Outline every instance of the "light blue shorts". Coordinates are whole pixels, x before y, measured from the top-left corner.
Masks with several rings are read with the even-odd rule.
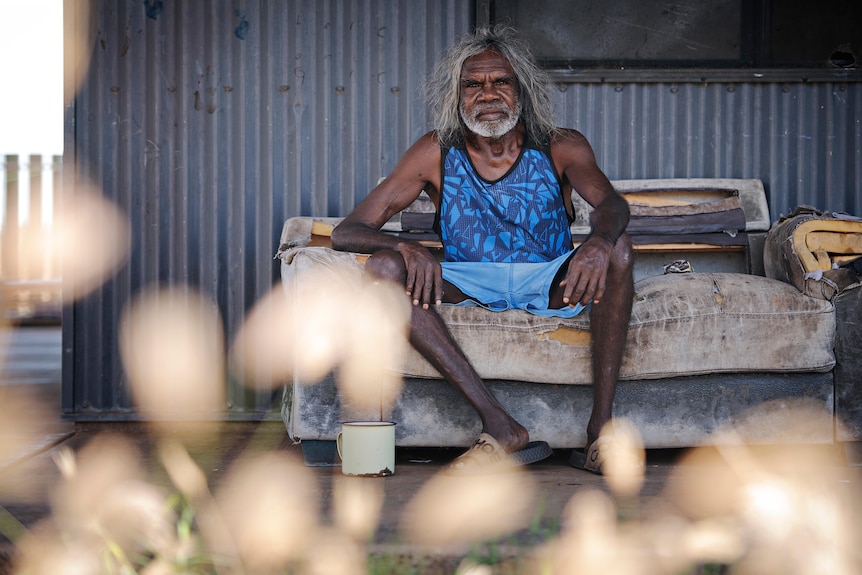
[[[586,308],[579,303],[572,307],[566,306],[559,309],[549,309],[549,295],[552,283],[562,265],[566,264],[573,251],[547,263],[448,262],[441,262],[443,279],[458,287],[464,294],[471,298],[459,303],[445,305],[480,306],[493,311],[502,311],[510,309],[520,309],[539,316],[568,318],[576,316]]]

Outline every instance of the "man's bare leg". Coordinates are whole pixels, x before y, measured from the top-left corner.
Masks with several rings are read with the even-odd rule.
[[[528,431],[510,416],[478,375],[449,331],[442,319],[432,307],[425,309],[420,306],[412,306],[409,340],[416,350],[451,384],[462,393],[479,415],[485,432],[491,435],[510,453],[525,447],[529,441]],[[384,250],[372,255],[366,263],[366,271],[378,278],[393,281],[403,286],[406,280],[406,270],[401,255],[394,251]]]
[[[602,428],[612,418],[612,408],[622,360],[631,313],[634,293],[633,282],[633,253],[629,237],[624,234],[617,242],[611,257],[604,295],[600,303],[592,304],[590,321],[592,337],[592,361],[594,401],[590,418],[587,428],[587,447],[597,439]]]

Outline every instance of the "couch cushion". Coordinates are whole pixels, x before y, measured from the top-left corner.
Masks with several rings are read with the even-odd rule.
[[[667,274],[638,281],[620,379],[631,380],[717,373],[748,372],[826,372],[835,365],[833,342],[836,328],[832,302],[805,296],[790,284],[754,275],[728,273]],[[559,384],[591,384],[589,313],[570,319],[540,317],[513,310],[498,314],[478,307],[442,306],[439,311],[453,334],[483,378]],[[334,278],[361,273],[361,257],[320,247],[286,249],[281,252],[282,278],[286,288],[312,270],[328,269]],[[403,374],[414,377],[439,378],[437,372],[411,347],[403,363]]]
[[[651,277],[638,282],[621,375],[622,380],[649,379],[725,372],[817,372],[830,370],[834,365],[833,341],[835,332],[834,309],[829,302],[805,296],[791,286],[780,281],[744,274],[703,274],[693,273]],[[574,319],[543,318],[516,311],[493,313],[480,308],[442,306],[441,315],[483,378],[566,384],[591,384],[589,317],[587,313]],[[412,348],[405,363],[404,373],[417,377],[440,377]]]

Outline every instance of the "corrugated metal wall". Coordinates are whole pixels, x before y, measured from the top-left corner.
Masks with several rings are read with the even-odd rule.
[[[420,82],[448,45],[473,26],[472,3],[461,0],[355,0],[223,1],[100,0],[94,3],[95,44],[89,70],[67,122],[74,140],[65,160],[90,174],[106,195],[128,213],[132,235],[132,258],[114,279],[64,312],[64,412],[72,418],[124,418],[130,415],[131,402],[118,354],[118,322],[125,304],[141,289],[152,284],[189,284],[216,300],[229,338],[238,331],[247,310],[277,281],[278,265],[272,260],[284,219],[298,215],[338,215],[346,213],[380,176],[385,175],[408,144],[428,129]],[[227,407],[238,417],[270,408],[270,394],[255,394],[231,382]]]
[[[624,83],[560,84],[557,94],[562,124],[581,130],[592,143],[599,162],[611,179],[693,177],[758,178],[764,181],[773,221],[802,203],[825,209],[862,215],[862,83],[799,82],[795,83]]]
[[[64,161],[89,173],[106,195],[128,214],[132,232],[132,258],[113,280],[64,311],[64,411],[70,418],[127,418],[133,411],[118,357],[118,324],[124,306],[141,289],[152,284],[191,284],[217,302],[228,338],[240,328],[247,310],[277,281],[278,268],[272,258],[284,219],[297,215],[343,215],[388,171],[410,143],[429,128],[419,84],[443,50],[474,23],[473,1],[447,0],[421,2],[413,0],[317,1],[100,0],[93,9],[96,38],[90,69],[66,122],[73,142]],[[859,83],[626,83],[560,83],[558,93],[561,125],[580,129],[592,141],[601,164],[611,179],[667,177],[761,177],[768,190],[773,219],[799,204],[862,213]],[[228,392],[228,417],[251,417],[270,408],[270,394],[249,392],[233,381]]]

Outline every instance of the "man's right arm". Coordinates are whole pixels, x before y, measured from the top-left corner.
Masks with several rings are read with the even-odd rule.
[[[427,186],[436,192],[439,188],[441,153],[436,136],[430,133],[422,137],[407,151],[388,177],[375,187],[370,193],[332,232],[331,240],[333,249],[363,253],[373,253],[386,249],[397,251],[404,260],[406,271],[405,289],[411,296],[414,305],[429,306],[442,300],[442,277],[439,263],[429,250],[418,243],[380,232],[380,228],[394,215],[410,205]]]
[[[389,176],[381,181],[369,194],[334,230],[331,237],[333,249],[370,254],[383,249],[396,249],[404,240],[378,231],[388,220],[415,200],[429,182],[435,190],[439,188],[439,176],[441,155],[439,145],[433,133],[428,133],[413,144],[399,161]]]

